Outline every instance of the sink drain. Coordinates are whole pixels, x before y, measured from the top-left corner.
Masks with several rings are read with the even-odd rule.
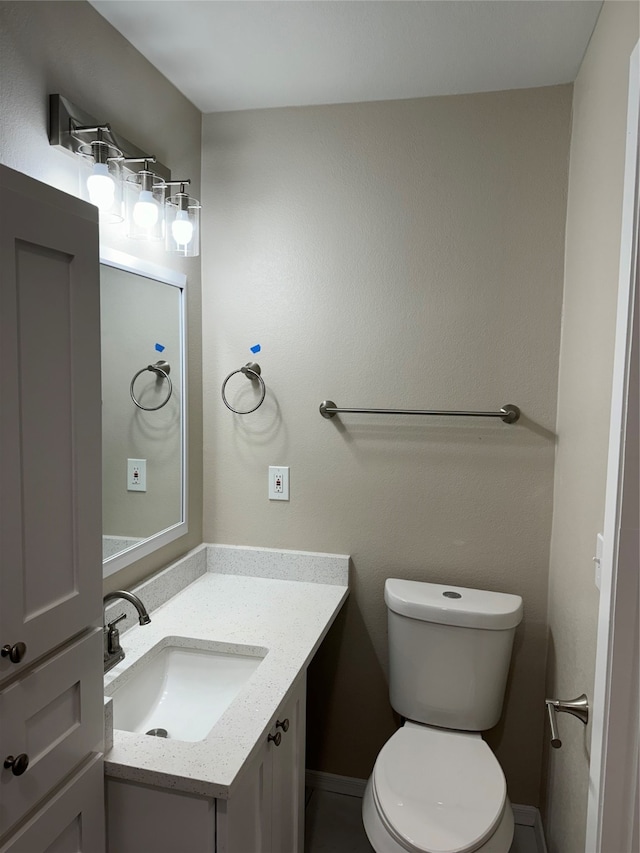
[[[146,734],[151,736],[164,738],[168,738],[168,733],[166,729],[162,728],[154,728],[146,732]]]

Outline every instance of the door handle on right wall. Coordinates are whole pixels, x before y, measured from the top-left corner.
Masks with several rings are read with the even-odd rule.
[[[561,712],[569,713],[581,720],[585,726],[588,722],[589,712],[589,708],[588,697],[584,693],[575,699],[571,700],[562,700],[546,699],[545,702],[549,718],[551,733],[551,746],[554,748],[561,748],[562,742],[559,737],[557,729],[556,713]]]

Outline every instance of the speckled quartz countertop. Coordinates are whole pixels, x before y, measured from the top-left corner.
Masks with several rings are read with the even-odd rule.
[[[305,670],[348,594],[348,556],[221,546],[201,546],[179,562],[135,590],[151,612],[151,624],[131,628],[120,638],[127,657],[105,676],[105,692],[107,696],[140,667],[142,659],[160,644],[183,645],[231,651],[239,645],[250,647],[243,652],[267,655],[204,740],[193,742],[157,738],[114,729],[113,746],[104,759],[107,776],[226,799],[239,772],[260,747],[274,720],[274,715],[298,676]]]

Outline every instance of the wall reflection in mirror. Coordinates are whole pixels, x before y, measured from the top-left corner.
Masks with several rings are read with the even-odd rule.
[[[117,252],[103,252],[101,270],[102,423],[103,469],[103,565],[105,577],[186,532],[184,336],[183,320],[184,276]]]

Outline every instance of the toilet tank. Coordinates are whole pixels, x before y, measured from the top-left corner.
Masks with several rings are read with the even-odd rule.
[[[385,584],[385,602],[388,609],[390,698],[393,708],[401,715],[414,721],[457,730],[482,731],[493,727],[500,719],[515,629],[522,619],[523,606],[521,596],[443,585],[388,578]]]

